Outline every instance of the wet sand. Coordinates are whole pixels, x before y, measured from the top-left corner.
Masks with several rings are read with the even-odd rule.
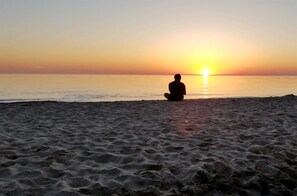
[[[224,195],[228,194],[241,195],[297,195],[297,96],[286,96],[284,97],[186,100],[182,102],[150,101],[83,103],[45,102],[10,103],[0,104],[0,195],[138,195]]]

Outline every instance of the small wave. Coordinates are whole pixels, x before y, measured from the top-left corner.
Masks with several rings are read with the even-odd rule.
[[[218,94],[212,93],[207,94],[199,93],[192,93],[185,95],[188,96],[217,96],[215,97],[219,96],[223,96],[222,97],[230,95],[231,94],[222,94],[216,93]]]
[[[55,101],[57,100],[49,99],[0,99],[0,103],[10,103],[25,102],[32,102],[47,101]]]

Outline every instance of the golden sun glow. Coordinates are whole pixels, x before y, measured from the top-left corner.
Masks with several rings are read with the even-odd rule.
[[[210,69],[208,68],[202,68],[201,70],[201,74],[205,77],[207,77],[210,73]]]

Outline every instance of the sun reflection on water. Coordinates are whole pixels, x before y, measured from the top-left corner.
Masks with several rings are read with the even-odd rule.
[[[203,94],[205,98],[208,98],[208,76],[206,73],[203,77]]]

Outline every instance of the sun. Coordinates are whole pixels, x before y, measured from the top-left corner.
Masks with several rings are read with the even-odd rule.
[[[209,68],[205,68],[201,70],[202,75],[206,77],[210,74],[210,69]]]

